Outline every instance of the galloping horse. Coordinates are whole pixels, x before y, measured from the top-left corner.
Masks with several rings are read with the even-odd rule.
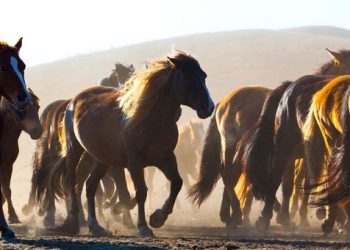
[[[204,137],[205,132],[202,123],[197,121],[190,121],[189,123],[184,125],[185,126],[180,127],[179,136],[178,142],[174,151],[177,160],[179,172],[183,180],[186,190],[189,191],[191,187],[190,178],[195,179],[198,174],[197,171],[197,166],[201,153]],[[147,168],[146,175],[146,183],[148,187],[149,203],[150,205],[152,201],[153,185],[153,181],[155,172],[155,168]]]
[[[54,195],[48,191],[50,189],[49,185],[60,185],[61,181],[50,183],[45,182],[56,162],[58,162],[61,158],[60,154],[61,146],[59,139],[60,128],[63,119],[64,113],[70,100],[59,100],[52,103],[45,108],[41,116],[41,122],[44,129],[44,132],[41,138],[37,141],[36,148],[34,155],[32,182],[32,186],[27,204],[22,207],[22,212],[27,215],[31,213],[36,203],[35,198],[36,194],[39,196],[40,205],[39,214],[42,215],[46,212],[44,220],[44,225],[47,227],[52,227],[55,223],[55,206]],[[112,72],[109,77],[105,78],[101,81],[100,85],[106,85],[114,87],[120,87],[130,76],[134,71],[133,66],[125,66],[119,63],[115,63],[115,68]],[[76,191],[77,195],[81,196],[82,187],[92,168],[94,163],[92,158],[85,154],[82,157],[81,163],[77,173],[77,184]],[[108,186],[105,183],[109,183],[104,178],[105,190],[111,193],[108,197],[114,194],[114,182]],[[81,221],[85,220],[81,214]],[[102,212],[100,205],[99,207],[99,212]],[[102,199],[102,193],[99,198]]]
[[[37,139],[41,136],[42,130],[38,113],[40,107],[39,102],[39,98],[29,89],[33,102],[33,103],[28,106],[25,117],[20,120],[13,105],[10,104],[6,99],[2,99],[0,103],[0,117],[3,121],[3,134],[0,141],[1,145],[0,149],[1,157],[0,170],[1,190],[8,204],[9,220],[10,223],[18,223],[20,222],[13,206],[11,198],[11,190],[10,185],[13,168],[13,164],[17,157],[19,152],[18,141],[20,134],[24,131],[30,135],[33,140]]]
[[[135,186],[138,206],[138,217],[137,228],[141,237],[154,236],[146,221],[144,206],[147,194],[147,189],[144,178],[144,167],[149,166],[158,166],[171,183],[170,195],[161,209],[156,210],[150,217],[150,225],[157,228],[163,225],[167,218],[172,212],[175,201],[182,185],[182,180],[177,169],[176,159],[173,151],[176,145],[178,134],[176,122],[179,116],[180,105],[186,105],[197,111],[198,117],[203,119],[209,117],[215,108],[205,84],[206,75],[195,58],[185,53],[179,51],[174,56],[154,61],[149,64],[147,69],[135,74],[120,91],[108,91],[104,88],[96,87],[88,89],[75,96],[66,111],[64,124],[66,136],[66,146],[62,154],[66,157],[67,169],[66,183],[68,194],[69,208],[68,216],[62,227],[65,232],[74,233],[79,232],[78,221],[78,203],[74,192],[75,180],[75,169],[84,150],[85,150],[97,160],[104,163],[94,168],[87,181],[88,215],[89,228],[92,232],[103,233],[104,229],[97,222],[95,213],[94,198],[97,186],[100,180],[105,174],[108,166],[113,167],[113,172],[123,171],[124,166],[128,168]]]
[[[238,198],[235,192],[231,195],[233,188],[241,175],[242,163],[237,151],[239,147],[237,144],[243,136],[250,137],[253,141],[254,136],[248,136],[248,132],[255,131],[261,139],[271,136],[266,129],[270,129],[264,124],[274,124],[275,113],[282,95],[291,82],[287,82],[271,92],[271,90],[263,87],[245,87],[237,89],[233,91],[219,102],[207,132],[200,165],[200,176],[190,193],[199,206],[208,196],[211,192],[221,173],[225,186],[220,213],[221,220],[228,226],[234,226],[241,223],[241,219],[242,215]],[[327,74],[343,74],[350,68],[350,64],[347,52],[341,52],[341,56],[337,53],[328,50],[332,57],[332,62],[328,62],[320,68],[316,74],[320,75]],[[277,218],[279,223],[289,225],[289,217],[288,213],[290,197],[293,189],[293,173],[287,173],[283,181],[283,201],[282,208]],[[244,204],[244,220],[249,221],[250,202]],[[265,150],[268,144],[259,144],[259,148],[252,156],[259,154]],[[301,210],[303,221],[306,221],[306,213],[302,212],[306,210],[307,201],[302,203]],[[254,171],[265,171],[267,170],[259,168],[261,158],[253,162],[258,165]],[[235,162],[231,162],[235,153],[237,154]],[[232,216],[230,216],[230,206],[231,204],[232,212]],[[245,148],[245,140],[241,148]],[[246,103],[248,99],[254,101]],[[262,111],[261,117],[259,122],[259,116]]]
[[[25,83],[24,76],[25,65],[19,56],[19,52],[22,46],[22,37],[13,47],[4,42],[0,42],[0,96],[4,97],[14,106],[17,111],[18,119],[23,119],[26,114],[26,110],[32,102],[32,100]],[[15,238],[15,234],[9,227],[5,219],[3,211],[2,206],[0,206],[0,229],[2,237],[10,239],[11,238]],[[2,135],[3,127],[2,120],[0,125],[1,137]],[[0,200],[2,200],[2,194],[0,194]]]

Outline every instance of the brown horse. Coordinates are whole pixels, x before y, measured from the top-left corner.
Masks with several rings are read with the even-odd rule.
[[[177,160],[179,172],[184,184],[187,191],[190,191],[191,185],[190,178],[195,179],[198,174],[197,171],[197,167],[198,161],[200,157],[205,133],[203,123],[196,121],[191,121],[187,124],[186,124],[180,128],[178,142],[174,151]],[[156,168],[147,168],[146,175],[146,183],[148,187],[149,202],[150,206],[152,202],[153,185],[153,181]]]
[[[240,161],[240,157],[236,157],[237,162],[232,163],[236,145],[241,138],[250,130],[256,131],[259,136],[268,136],[266,129],[270,128],[266,127],[259,128],[266,123],[273,124],[273,120],[279,102],[284,91],[290,83],[287,82],[273,91],[265,88],[255,87],[242,88],[234,91],[223,99],[218,105],[214,116],[208,129],[202,155],[200,167],[200,175],[197,183],[190,192],[199,205],[206,199],[211,192],[216,182],[221,170],[221,175],[226,177],[224,179],[225,188],[220,213],[221,220],[229,226],[234,226],[241,223],[241,215],[240,205],[236,193],[231,194],[233,188],[236,184],[241,174],[242,165]],[[289,201],[293,188],[293,174],[287,173],[283,181],[283,200],[282,209],[278,217],[278,223],[289,225],[288,218]],[[329,51],[332,55],[333,61],[328,63],[321,67],[317,74],[340,74],[349,68],[349,61],[344,59],[340,61],[336,58],[337,53]],[[244,220],[249,221],[250,204],[252,197],[249,202],[244,205]],[[264,151],[267,144],[261,144],[259,150]],[[258,121],[261,110],[263,112],[258,125],[254,125]],[[230,217],[230,204],[234,214]],[[247,104],[247,100],[255,100]],[[303,203],[302,208],[304,208],[307,203]],[[262,110],[264,102],[266,107]],[[257,169],[256,172],[265,170]],[[256,130],[256,126],[260,130]]]
[[[26,110],[32,102],[32,100],[25,83],[24,79],[24,75],[25,65],[19,56],[19,52],[22,46],[22,37],[13,47],[4,42],[0,42],[0,96],[4,97],[14,106],[17,111],[16,114],[18,117],[18,119],[23,119],[26,114]],[[9,227],[4,216],[2,206],[0,206],[0,229],[2,236],[7,239],[15,238],[15,234]],[[3,125],[1,122],[0,127],[1,135],[2,137]],[[1,196],[0,200],[2,200]]]
[[[140,237],[153,236],[153,232],[146,223],[144,205],[147,194],[147,189],[144,178],[144,167],[149,166],[158,166],[171,183],[171,190],[168,198],[161,209],[156,210],[150,217],[150,224],[154,227],[161,227],[171,213],[177,196],[182,186],[182,180],[177,169],[176,159],[173,151],[176,145],[178,134],[176,122],[178,118],[181,105],[186,105],[197,111],[198,116],[203,119],[208,117],[213,113],[214,105],[205,84],[206,74],[201,68],[197,60],[185,53],[180,52],[171,57],[151,62],[147,68],[136,74],[128,81],[121,91],[108,91],[104,88],[98,87],[88,89],[80,93],[73,99],[66,112],[65,117],[66,147],[63,153],[66,157],[67,169],[66,184],[69,200],[69,214],[62,228],[65,232],[74,233],[79,232],[78,221],[78,203],[74,194],[75,178],[75,168],[84,149],[97,160],[103,163],[91,173],[87,181],[88,215],[89,228],[93,232],[104,233],[104,229],[97,222],[95,213],[94,198],[97,186],[100,180],[105,174],[107,170],[106,166],[113,166],[113,172],[123,171],[124,166],[128,168],[135,186],[138,206],[138,220],[137,225]]]
[[[22,212],[27,215],[31,213],[36,203],[35,198],[37,192],[41,204],[38,214],[43,215],[46,210],[46,215],[44,219],[44,225],[47,227],[52,227],[55,223],[55,205],[54,196],[46,190],[50,187],[42,186],[38,187],[38,176],[45,178],[49,175],[53,165],[61,159],[60,153],[61,149],[61,145],[59,141],[59,131],[63,118],[65,110],[70,100],[59,100],[50,104],[43,112],[41,117],[41,121],[44,128],[44,133],[37,143],[34,155],[32,182],[32,186],[27,204],[22,208]],[[126,66],[116,62],[115,67],[109,77],[105,78],[101,81],[100,85],[106,85],[115,87],[119,87],[134,72],[133,66]],[[78,169],[77,177],[78,177],[76,192],[80,197],[82,186],[90,173],[94,162],[88,155],[86,160],[82,160],[82,163]],[[112,184],[109,177],[103,179],[105,193],[107,191],[107,198],[111,197],[115,191],[114,188],[114,179]],[[102,193],[98,198],[102,203]],[[99,207],[99,211],[101,214],[101,207]],[[53,183],[48,183],[46,184],[50,185]]]
[[[1,140],[1,159],[0,170],[1,174],[0,178],[1,182],[1,190],[8,204],[9,220],[10,223],[18,223],[20,222],[13,206],[11,198],[11,190],[10,185],[13,167],[13,165],[19,153],[18,142],[20,134],[24,131],[30,135],[33,140],[37,139],[41,136],[42,130],[38,114],[39,108],[39,98],[29,89],[33,102],[33,103],[28,106],[24,119],[20,120],[18,118],[17,112],[13,105],[9,103],[6,99],[2,99],[0,103],[0,116],[3,121],[3,134]]]

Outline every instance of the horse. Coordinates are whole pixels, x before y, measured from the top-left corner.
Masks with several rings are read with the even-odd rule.
[[[203,123],[196,121],[191,121],[187,124],[186,124],[180,128],[178,143],[177,144],[174,152],[177,160],[179,172],[181,177],[182,177],[184,186],[185,186],[186,190],[190,190],[191,187],[190,178],[195,179],[198,174],[197,171],[197,164],[200,157],[205,133],[203,126]],[[153,185],[153,181],[156,168],[147,168],[146,175],[146,182],[148,187],[149,201],[150,205],[152,201]]]
[[[0,149],[1,157],[0,170],[2,174],[0,175],[2,193],[8,205],[8,210],[9,216],[8,220],[10,224],[15,223],[20,223],[12,202],[10,185],[13,168],[13,165],[19,153],[18,142],[20,134],[24,131],[30,135],[32,140],[36,140],[41,136],[42,130],[38,113],[40,106],[40,99],[29,89],[33,103],[27,108],[25,117],[21,120],[18,119],[15,107],[6,100],[7,99],[2,98],[0,104],[0,115],[3,125],[3,134],[0,141],[1,145]]]
[[[116,63],[115,66],[115,68],[107,78],[102,79],[99,85],[101,86],[114,87],[121,87],[131,76],[135,71],[133,64],[129,65],[125,65],[120,63]]]
[[[137,226],[140,237],[154,237],[153,231],[148,227],[145,217],[144,205],[147,195],[147,189],[144,178],[144,167],[149,166],[157,166],[171,183],[170,193],[162,208],[155,211],[150,218],[150,225],[157,228],[162,226],[172,212],[176,198],[182,186],[182,180],[177,169],[177,165],[174,151],[178,137],[177,122],[181,105],[186,105],[195,110],[199,118],[204,119],[210,116],[215,108],[205,83],[206,75],[195,58],[185,52],[177,52],[175,55],[152,61],[147,68],[133,75],[121,90],[108,91],[101,87],[90,88],[75,96],[66,110],[64,126],[66,145],[62,153],[66,159],[66,186],[68,193],[68,214],[66,220],[60,229],[71,234],[79,232],[78,219],[78,203],[74,193],[75,179],[75,169],[84,150],[102,164],[94,168],[87,181],[88,217],[89,228],[93,232],[101,234],[106,232],[97,222],[95,212],[94,197],[98,183],[105,174],[109,165],[115,172],[122,171],[125,166],[129,171],[136,190],[136,198],[138,206],[138,217]]]
[[[0,96],[5,97],[15,108],[18,119],[23,119],[26,114],[26,110],[32,102],[31,96],[27,88],[24,78],[25,64],[19,56],[19,52],[22,46],[22,38],[20,38],[14,46],[10,46],[5,42],[0,42]],[[7,239],[11,239],[15,238],[15,234],[11,228],[7,224],[3,211],[2,206],[0,206],[0,230],[3,238]],[[0,125],[0,130],[2,134],[4,124],[2,122]],[[0,194],[0,200],[2,200],[2,194]]]
[[[305,139],[307,147],[306,156],[308,156],[310,164],[321,162],[325,157],[327,163],[324,172],[323,181],[318,183],[316,186],[323,186],[320,191],[312,193],[322,197],[313,202],[315,205],[329,206],[330,210],[339,207],[343,207],[346,215],[345,231],[350,232],[350,226],[349,185],[348,187],[349,173],[348,167],[349,159],[349,126],[350,118],[349,111],[350,89],[350,75],[345,75],[336,78],[330,79],[326,85],[314,95],[310,108],[308,119],[303,129]],[[318,148],[319,135],[321,133],[324,146],[324,155],[319,154],[310,155],[320,149]],[[314,133],[316,127],[318,128],[319,134]],[[327,211],[330,215],[332,211]]]
[[[51,227],[55,225],[55,206],[54,195],[47,191],[48,187],[40,186],[38,188],[38,183],[49,175],[52,167],[55,163],[61,159],[60,152],[59,132],[64,113],[70,100],[57,100],[46,107],[41,116],[41,122],[44,128],[44,132],[41,138],[37,141],[36,148],[34,155],[32,182],[32,185],[27,204],[23,205],[22,212],[26,215],[30,214],[36,204],[36,196],[38,193],[38,200],[40,204],[39,215],[43,215],[47,211],[43,222],[44,222],[45,227]],[[101,80],[100,85],[112,86],[117,88],[124,84],[125,79],[131,75],[134,71],[133,65],[127,66],[116,62],[115,67],[110,76]],[[86,160],[81,160],[84,162],[78,170],[77,174],[78,178],[76,190],[77,195],[81,196],[82,186],[91,170],[94,162],[88,155]],[[114,183],[106,185],[110,180],[104,177],[103,182],[105,188],[105,192],[109,193],[106,198],[111,197],[115,191],[114,188]],[[102,203],[102,192],[98,197],[99,203]],[[99,206],[99,212],[102,214],[101,206]],[[81,217],[81,223],[85,220]],[[53,183],[48,183],[46,184],[50,185]],[[40,176],[39,181],[38,176]]]
[[[281,97],[285,90],[291,82],[286,82],[271,92],[270,89],[259,87],[245,87],[234,90],[219,102],[215,111],[215,115],[212,119],[207,132],[200,164],[200,173],[197,182],[189,193],[199,206],[209,196],[221,173],[225,186],[220,212],[221,221],[225,223],[227,227],[234,227],[241,223],[242,214],[239,201],[235,192],[231,195],[233,187],[238,181],[244,164],[239,156],[239,141],[243,139],[244,134],[247,139],[250,133],[266,123],[273,124],[273,119]],[[290,197],[293,189],[292,173],[287,173],[283,182],[283,199],[284,203],[282,209],[277,218],[279,223],[288,225],[288,211]],[[331,54],[332,60],[321,67],[316,73],[317,75],[328,74],[340,74],[350,67],[346,59],[339,61],[336,57],[338,53],[327,50]],[[244,206],[243,213],[245,222],[249,223],[249,215],[252,196]],[[256,132],[260,137],[267,136],[267,132],[260,132],[261,129]],[[260,151],[266,150],[263,143],[259,147]],[[275,203],[276,210],[279,210],[278,203]],[[230,204],[233,211],[230,217]],[[303,203],[301,209],[305,208],[306,203]],[[254,100],[254,102],[247,103],[247,100]],[[247,193],[243,195],[246,199],[249,194]],[[240,148],[244,148],[244,142]],[[254,162],[258,164],[260,159]],[[345,57],[344,52],[342,52],[342,56]],[[262,116],[258,122],[261,112]],[[263,105],[266,106],[264,111]]]

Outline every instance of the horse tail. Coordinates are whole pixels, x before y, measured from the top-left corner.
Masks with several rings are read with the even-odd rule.
[[[221,139],[216,120],[216,115],[217,107],[211,120],[209,127],[207,131],[202,153],[200,164],[199,176],[196,182],[191,188],[188,195],[189,197],[193,197],[193,202],[200,206],[204,201],[210,194],[219,178],[221,163]]]
[[[256,125],[245,134],[238,143],[238,154],[242,155],[237,159],[242,163],[243,169],[247,177],[244,185],[250,185],[254,194],[257,199],[262,199],[265,195],[265,190],[269,174],[270,165],[274,152],[274,139],[275,117],[278,106],[284,92],[291,83],[290,81],[286,81],[270,93],[263,106],[262,112]]]
[[[45,164],[47,164],[48,145],[48,140],[47,133],[45,133],[37,140],[36,144],[36,148],[33,155],[33,172],[31,180],[31,188],[27,204],[23,205],[22,211],[25,215],[29,215],[32,211],[36,203],[36,195],[38,188],[38,172],[42,169]]]
[[[324,187],[316,194],[322,196],[319,198],[312,204],[319,206],[331,205],[338,204],[343,205],[349,203],[350,183],[350,170],[348,166],[350,166],[350,106],[349,108],[350,89],[348,89],[346,95],[342,104],[342,108],[341,119],[343,127],[343,131],[341,137],[341,143],[340,147],[332,147],[332,153],[331,158],[326,168],[327,174],[326,180],[322,183],[319,183]]]

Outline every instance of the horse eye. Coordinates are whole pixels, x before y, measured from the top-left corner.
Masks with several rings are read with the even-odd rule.
[[[0,66],[0,72],[4,72],[5,70],[3,66]]]

